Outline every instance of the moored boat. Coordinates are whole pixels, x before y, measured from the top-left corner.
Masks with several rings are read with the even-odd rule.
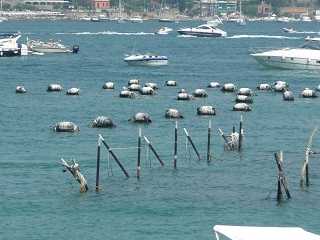
[[[245,226],[236,226],[218,225],[214,225],[213,229],[216,239],[217,240],[226,238],[232,240],[274,240],[320,240],[320,235],[315,234],[307,231],[299,227],[267,227]]]
[[[0,57],[22,56],[28,55],[28,50],[26,45],[17,43],[18,39],[22,36],[18,33],[3,33],[1,34],[0,35]]]
[[[258,62],[264,65],[277,68],[292,69],[320,69],[320,39],[316,38],[307,38],[305,43],[301,47],[287,48],[277,49],[261,52],[251,54]]]
[[[168,33],[170,32],[174,29],[166,27],[162,27],[156,32],[155,33],[155,34],[164,35],[170,34]]]
[[[143,66],[159,66],[168,65],[168,60],[167,56],[150,55],[146,54],[145,55],[141,54],[131,54],[133,55],[128,55],[128,56],[124,58],[124,61],[130,65]]]
[[[28,43],[27,44],[29,51],[41,53],[78,53],[79,49],[79,46],[77,45],[70,47],[64,45],[59,41],[50,40],[46,42],[38,40],[30,40],[26,42]]]
[[[184,28],[180,29],[177,31],[179,34],[192,36],[203,37],[226,37],[227,35],[228,34],[224,31],[211,25],[207,24],[204,24],[194,28]]]

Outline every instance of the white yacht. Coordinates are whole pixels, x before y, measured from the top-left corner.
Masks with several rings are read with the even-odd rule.
[[[143,23],[143,20],[140,16],[136,16],[129,19],[129,21],[133,23]]]
[[[26,45],[17,43],[18,39],[22,36],[20,34],[16,33],[3,33],[1,34],[0,35],[0,57],[20,56],[23,56],[28,55],[28,50]]]
[[[124,59],[124,61],[130,65],[141,66],[159,66],[168,65],[168,58],[167,56],[163,56],[144,54],[133,54],[131,55],[127,55]]]
[[[28,40],[27,43],[28,50],[32,52],[43,53],[78,53],[79,49],[79,46],[75,45],[73,47],[69,47],[64,45],[59,41],[50,40],[46,42],[45,42],[38,40]]]
[[[227,35],[228,34],[224,31],[218,28],[212,26],[208,24],[204,24],[194,28],[186,28],[180,29],[176,32],[180,33],[178,34],[187,35],[201,37],[226,37]]]
[[[320,235],[315,234],[307,231],[299,227],[267,227],[245,226],[236,226],[218,225],[214,225],[213,229],[216,240],[222,239],[239,240],[272,240],[320,240]]]
[[[168,33],[174,30],[171,28],[166,27],[162,27],[156,32],[155,33],[155,34],[164,35],[170,34]]]
[[[252,56],[260,63],[267,66],[279,68],[290,69],[320,69],[320,38],[306,38],[306,42],[302,46],[294,48],[286,48],[250,54]]]
[[[295,33],[298,31],[294,30],[291,26],[290,28],[282,28],[283,31],[287,33]]]

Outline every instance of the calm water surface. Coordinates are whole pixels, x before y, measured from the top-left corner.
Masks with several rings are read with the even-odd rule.
[[[307,192],[299,189],[299,174],[304,155],[303,151],[309,135],[315,125],[319,124],[319,99],[303,99],[298,96],[303,87],[313,88],[320,84],[318,71],[294,71],[267,69],[257,64],[248,54],[251,48],[289,46],[300,45],[307,34],[284,34],[280,29],[288,25],[279,23],[250,23],[243,27],[230,24],[223,25],[230,38],[224,39],[177,38],[176,33],[166,36],[159,36],[151,34],[162,25],[157,22],[148,22],[141,24],[130,24],[78,22],[49,22],[23,21],[1,23],[1,31],[22,31],[23,38],[60,39],[67,44],[79,44],[81,50],[78,55],[50,55],[0,59],[1,82],[0,95],[0,192],[0,239],[212,239],[212,225],[219,224],[277,226],[300,226],[310,231],[320,234],[319,220],[320,198],[320,166],[318,157],[312,157],[310,163],[312,184]],[[244,148],[241,154],[223,151],[223,142],[216,131],[219,127],[229,132],[239,120],[241,114],[231,111],[235,96],[208,89],[209,97],[188,102],[179,102],[174,99],[179,88],[184,88],[192,92],[195,88],[206,87],[210,81],[233,82],[238,86],[255,88],[261,82],[273,82],[277,80],[287,81],[296,95],[295,102],[284,102],[279,94],[258,92],[254,98],[253,111],[244,115],[245,139]],[[149,112],[153,120],[152,124],[143,127],[143,134],[151,139],[167,166],[160,168],[156,160],[143,149],[143,164],[141,181],[135,179],[136,149],[138,127],[127,120],[138,111]],[[211,104],[217,107],[217,116],[212,118],[214,130],[213,143],[214,158],[210,166],[204,161],[197,162],[194,154],[185,148],[185,139],[182,127],[187,128],[205,160],[206,130],[209,118],[196,116],[196,107],[204,104]],[[111,161],[112,177],[108,168],[108,154],[103,150],[101,177],[101,193],[94,192],[97,133],[102,133],[132,176],[126,180],[115,164]],[[124,55],[135,50],[166,55],[171,59],[169,66],[158,68],[128,67],[122,60]],[[275,200],[277,174],[273,154],[280,149],[284,150],[285,164],[293,199],[278,206]],[[156,82],[160,87],[157,95],[152,97],[144,96],[131,100],[118,98],[119,90],[132,78],[138,78],[143,82]],[[89,183],[90,191],[80,195],[78,186],[68,173],[63,173],[58,160],[76,158]],[[178,108],[186,118],[180,121],[178,171],[172,171],[174,122],[164,118],[165,108]],[[79,134],[56,134],[50,128],[57,122],[63,120],[72,121],[79,125],[81,130]],[[46,89],[49,83],[61,83],[65,88],[76,87],[81,88],[81,95],[77,97],[67,96],[63,93],[47,93]],[[98,115],[111,116],[118,128],[97,130],[89,127],[90,122]],[[294,27],[301,31],[318,31],[319,23],[294,23]],[[105,81],[114,81],[117,87],[113,92],[100,89]],[[28,90],[27,94],[15,95],[15,85],[23,84]],[[198,21],[166,25],[175,29],[184,26],[197,25]],[[171,79],[178,80],[178,88],[165,87],[164,82]],[[320,138],[315,137],[314,147],[320,149]]]

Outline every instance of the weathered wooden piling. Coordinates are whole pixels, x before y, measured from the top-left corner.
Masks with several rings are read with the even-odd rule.
[[[305,157],[301,171],[300,186],[303,187],[304,185],[308,187],[310,185],[309,180],[309,156],[314,153],[313,152],[311,149],[314,135],[315,135],[318,130],[318,127],[315,127],[312,132],[309,138],[306,148],[305,153]]]
[[[161,159],[158,154],[149,140],[145,135],[144,138],[146,142],[148,145],[148,146],[159,162],[160,162],[161,166],[164,166],[164,163]]]
[[[73,159],[71,163],[66,162],[64,159],[61,159],[61,163],[65,168],[64,172],[67,170],[72,174],[75,179],[79,182],[80,186],[80,191],[81,193],[86,192],[88,191],[88,187],[87,182],[85,178],[80,171],[80,167],[78,163],[76,163]]]
[[[193,149],[197,156],[199,161],[201,160],[201,157],[194,143],[187,130],[186,129],[185,127],[184,129],[183,129],[185,133],[189,143],[190,143]]]
[[[231,150],[231,147],[229,142],[226,136],[225,136],[223,131],[221,130],[223,129],[218,128],[218,130],[221,136],[225,142],[225,146],[226,146],[228,150]]]
[[[141,128],[139,128],[138,139],[138,151],[137,166],[137,179],[140,179],[141,163],[141,134],[142,136],[141,132]]]
[[[283,152],[281,151],[278,153],[276,153],[274,154],[276,162],[278,169],[278,184],[277,197],[277,201],[281,201],[282,199],[282,192],[281,188],[283,187],[284,190],[288,199],[292,198],[287,185],[287,180],[284,173],[283,164]]]
[[[98,141],[97,152],[97,156],[96,171],[96,191],[99,191],[99,184],[100,168],[100,163],[101,147],[101,140],[99,135]]]
[[[110,147],[105,141],[103,137],[100,134],[99,136],[102,143],[106,148],[116,162],[126,177],[129,178],[129,174],[128,173],[123,166],[115,154]]]
[[[177,120],[175,124],[174,143],[174,169],[177,169],[177,153],[178,137],[178,122]]]
[[[243,126],[242,128],[243,121],[243,117],[241,114],[240,118],[239,129],[239,140],[238,147],[238,151],[241,151],[242,147],[243,135]]]
[[[211,160],[211,120],[209,120],[208,127],[208,133],[207,148],[207,162],[209,163]]]

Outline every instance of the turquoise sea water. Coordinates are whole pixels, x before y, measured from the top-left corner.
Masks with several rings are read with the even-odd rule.
[[[284,34],[280,29],[288,25],[281,23],[251,23],[242,27],[231,24],[222,25],[230,37],[226,39],[192,38],[182,38],[173,33],[167,36],[159,36],[151,34],[162,25],[157,22],[147,22],[142,24],[114,23],[23,21],[1,23],[1,32],[21,30],[23,38],[60,39],[66,44],[80,44],[80,53],[76,55],[59,55],[31,56],[19,58],[0,58],[0,107],[1,111],[0,124],[0,239],[198,239],[212,239],[212,225],[220,224],[275,226],[300,226],[319,235],[320,183],[320,166],[317,155],[310,160],[311,185],[307,191],[301,191],[299,185],[299,175],[304,155],[304,148],[310,133],[319,122],[319,99],[299,99],[299,92],[305,87],[313,88],[320,84],[318,71],[290,71],[264,68],[256,63],[248,54],[250,48],[290,46],[299,45],[307,34]],[[239,87],[256,87],[258,83],[283,80],[288,82],[296,97],[295,102],[283,102],[281,94],[258,92],[254,98],[253,111],[244,114],[245,141],[242,154],[223,151],[223,142],[217,131],[218,126],[228,132],[239,122],[240,114],[232,111],[235,95],[208,89],[209,98],[180,103],[175,100],[178,89],[184,88],[191,92],[197,88],[205,88],[210,81],[233,82]],[[137,133],[139,125],[132,124],[127,120],[138,111],[149,112],[153,121],[149,126],[142,126],[144,135],[150,138],[166,165],[162,168],[149,152],[152,168],[147,160],[147,152],[143,148],[143,166],[140,182],[135,177]],[[201,154],[205,158],[208,117],[196,116],[196,107],[205,104],[216,105],[217,115],[212,118],[214,131],[213,142],[214,159],[210,165],[203,161],[197,162],[194,153],[185,150],[185,138],[182,128],[188,129]],[[111,161],[113,175],[109,176],[107,168],[108,155],[102,150],[101,189],[99,193],[94,192],[97,136],[101,132],[132,176],[128,180]],[[169,66],[160,68],[128,67],[123,61],[123,55],[134,50],[168,55],[170,62]],[[273,153],[280,149],[284,151],[285,167],[293,199],[278,206],[275,200],[277,173]],[[143,82],[156,82],[160,87],[156,96],[144,96],[131,100],[118,98],[119,90],[132,78],[137,78]],[[75,158],[80,164],[82,171],[89,183],[89,192],[80,195],[79,187],[68,173],[63,173],[58,161],[61,157],[68,159]],[[165,108],[178,108],[186,118],[179,121],[179,142],[178,171],[173,171],[173,145],[174,121],[164,119]],[[57,122],[63,120],[72,121],[81,126],[78,134],[56,134],[50,128]],[[65,89],[79,86],[82,95],[75,97],[67,96],[63,93],[47,93],[46,89],[49,83],[61,83]],[[109,115],[118,126],[113,129],[93,129],[88,126],[97,115]],[[303,31],[319,31],[319,23],[295,23],[294,28]],[[184,26],[196,26],[200,22],[186,22],[166,25],[175,29]],[[102,90],[102,84],[107,81],[114,81],[117,88],[113,91]],[[29,93],[22,95],[15,94],[15,86],[21,84],[25,86]],[[164,87],[164,81],[172,79],[177,80],[179,86],[175,88]],[[314,139],[315,150],[320,148],[320,137]]]

